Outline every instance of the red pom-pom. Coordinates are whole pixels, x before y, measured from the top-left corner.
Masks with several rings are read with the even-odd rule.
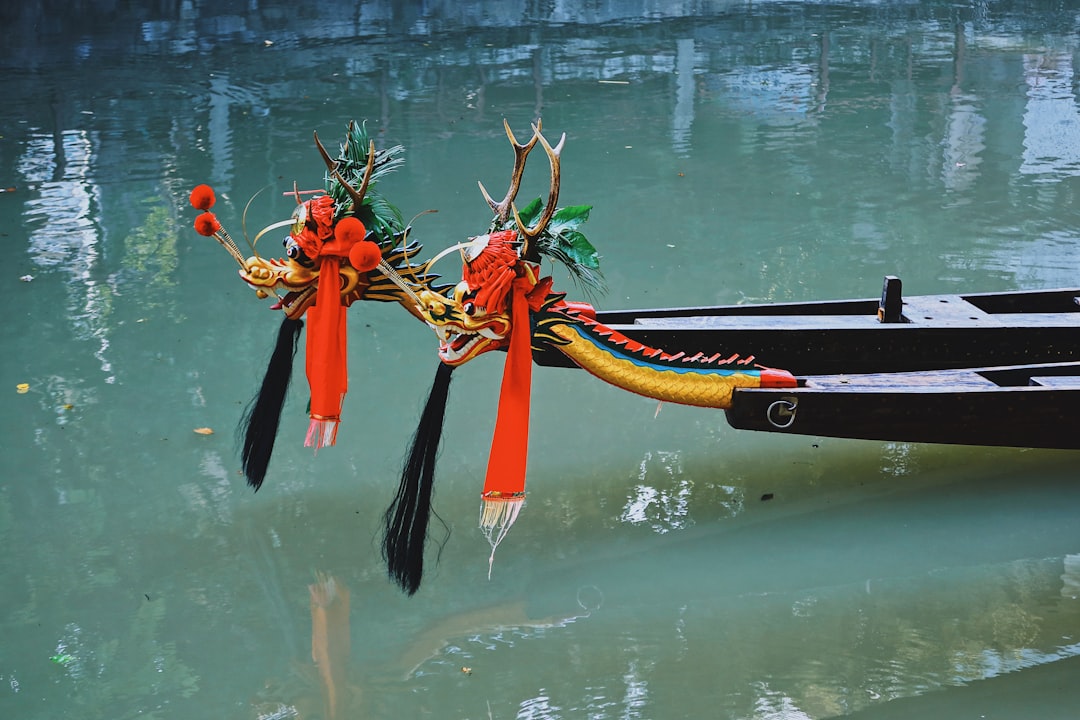
[[[210,212],[204,212],[197,217],[194,222],[194,229],[201,235],[209,237],[214,235],[217,231],[221,229],[221,225],[214,214]]]
[[[377,243],[365,240],[362,240],[353,245],[349,252],[349,257],[350,263],[355,270],[362,272],[369,272],[377,267],[381,259],[381,251]]]
[[[350,245],[363,240],[366,234],[366,229],[362,222],[357,218],[353,216],[349,216],[339,220],[334,229],[335,238],[340,242]]]
[[[208,210],[215,204],[216,198],[213,190],[209,185],[201,184],[195,187],[191,192],[189,197],[191,205],[196,209],[203,210]]]

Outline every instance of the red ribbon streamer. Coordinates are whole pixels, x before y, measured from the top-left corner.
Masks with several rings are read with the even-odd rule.
[[[315,305],[307,310],[309,319],[306,368],[311,394],[311,419],[305,445],[318,448],[334,444],[340,417],[342,401],[347,391],[348,382],[346,309],[341,303],[339,274],[341,259],[348,256],[351,248],[364,234],[363,226],[357,221],[358,233],[338,233],[325,241],[319,250],[320,272]]]
[[[513,280],[511,308],[512,327],[500,393],[498,412],[482,497],[489,499],[507,499],[524,496],[527,461],[532,361],[531,332],[527,294],[533,285],[527,277],[520,277]]]

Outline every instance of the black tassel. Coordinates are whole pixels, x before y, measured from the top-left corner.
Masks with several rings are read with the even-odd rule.
[[[282,321],[275,346],[259,391],[249,404],[237,431],[243,434],[242,466],[248,485],[258,491],[264,480],[275,442],[281,414],[291,379],[293,363],[304,321],[285,317]]]
[[[397,495],[384,514],[385,532],[383,542],[383,554],[391,578],[411,597],[419,588],[423,572],[424,552],[431,509],[431,500],[435,465],[441,438],[446,404],[453,367],[440,362],[433,384],[405,462]]]

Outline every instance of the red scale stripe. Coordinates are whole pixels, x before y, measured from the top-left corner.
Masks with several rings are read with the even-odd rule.
[[[751,364],[756,357],[752,355],[742,359],[738,352],[722,359],[722,353],[716,353],[706,358],[701,351],[692,356],[686,356],[685,352],[670,354],[660,349],[651,347],[630,338],[588,317],[581,315],[578,310],[567,308],[564,312],[574,318],[598,337],[644,359],[657,359],[667,362],[677,361],[707,365],[728,365],[734,363],[745,366]]]

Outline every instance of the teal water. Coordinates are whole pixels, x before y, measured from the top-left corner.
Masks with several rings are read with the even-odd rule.
[[[1077,6],[1066,2],[648,3],[625,1],[571,7],[558,3],[146,3],[134,10],[103,2],[4,6],[0,71],[0,239],[3,245],[0,405],[0,718],[585,718],[1074,717],[1080,634],[1080,497],[1075,453],[834,440],[735,432],[716,411],[666,406],[618,391],[579,371],[535,370],[527,505],[488,572],[488,545],[475,527],[502,362],[487,355],[455,373],[434,506],[450,531],[417,596],[406,598],[387,581],[378,553],[379,524],[437,362],[433,334],[395,307],[367,303],[350,310],[350,384],[338,446],[313,454],[303,447],[305,388],[297,377],[266,486],[253,495],[241,478],[233,430],[264,369],[279,318],[240,281],[227,254],[191,229],[190,187],[208,181],[219,191],[218,216],[237,238],[247,200],[251,230],[289,216],[282,189],[319,184],[323,171],[310,132],[337,143],[350,119],[365,120],[380,146],[404,144],[407,164],[380,187],[407,217],[435,208],[414,223],[427,254],[484,231],[489,215],[475,182],[499,193],[512,164],[501,119],[522,135],[538,115],[550,137],[564,132],[562,203],[594,205],[586,233],[602,254],[609,293],[596,301],[602,309],[876,296],[883,274],[901,275],[908,294],[1075,286],[1079,151]],[[330,708],[313,658],[310,585],[327,576],[348,593],[348,612],[334,615],[330,637],[351,640],[334,681],[341,701]],[[546,189],[544,169],[530,168],[526,193]]]

